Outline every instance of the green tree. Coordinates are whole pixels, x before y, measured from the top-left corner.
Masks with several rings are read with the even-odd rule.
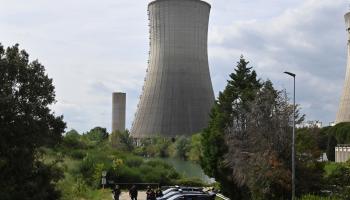
[[[228,149],[225,138],[229,131],[228,127],[232,127],[233,124],[238,124],[240,128],[245,129],[246,122],[246,118],[244,110],[249,110],[249,105],[251,101],[255,99],[256,92],[261,88],[261,84],[257,77],[256,73],[251,67],[247,67],[249,63],[241,56],[240,60],[237,64],[236,69],[231,74],[224,91],[219,93],[219,96],[211,112],[209,125],[204,131],[202,137],[202,144],[203,154],[200,162],[202,167],[207,174],[222,183],[223,191],[228,194],[233,198],[242,198],[243,193],[242,190],[245,190],[245,186],[238,187],[229,174],[232,174],[232,169],[228,168],[224,158],[227,153]]]
[[[190,141],[187,137],[183,136],[176,138],[175,146],[176,156],[182,159],[186,160],[188,156],[189,148],[190,150]]]
[[[199,162],[200,158],[200,156],[202,153],[201,145],[202,135],[199,133],[192,135],[190,145],[190,149],[188,155],[189,160],[196,162]]]
[[[81,135],[75,130],[73,129],[67,132],[66,133],[63,138],[63,145],[69,147],[75,148],[79,148],[83,146],[82,142],[80,141]]]
[[[130,135],[129,131],[127,130],[125,131],[114,131],[111,135],[111,139],[110,137],[112,147],[122,150],[127,151],[132,151],[134,148],[134,144],[133,139]]]
[[[169,148],[171,144],[171,140],[168,138],[166,138],[159,136],[152,138],[152,144],[150,145],[154,145],[157,153],[156,152],[156,156],[163,157],[169,157],[170,154],[169,149]]]
[[[54,87],[51,80],[45,72],[45,68],[37,60],[30,62],[28,53],[23,50],[19,50],[19,44],[6,48],[6,51],[0,43],[0,196],[2,200],[13,199],[58,199],[60,194],[54,187],[61,175],[54,165],[46,165],[40,161],[41,154],[38,150],[42,146],[52,147],[59,143],[65,128],[65,124],[62,120],[62,116],[56,117],[51,111],[49,106],[55,102],[55,96]]]
[[[87,138],[91,141],[101,142],[102,141],[108,139],[108,135],[109,136],[107,131],[106,128],[99,127],[95,127],[85,134]]]
[[[297,132],[296,137],[296,145],[297,155],[299,158],[299,160],[303,160],[305,162],[318,160],[320,158],[321,154],[320,146],[321,134],[320,129],[316,127],[312,127],[314,128],[305,128],[299,129],[295,132]]]
[[[335,161],[335,148],[337,144],[337,139],[336,141],[335,135],[334,137],[331,133],[328,138],[327,152],[326,152],[328,160],[331,161]]]

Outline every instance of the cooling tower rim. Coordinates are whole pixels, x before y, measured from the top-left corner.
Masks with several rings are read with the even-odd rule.
[[[209,6],[210,9],[211,7],[211,6],[208,2],[201,0],[182,0],[185,1],[194,1],[198,2],[203,3]],[[148,5],[148,7],[153,4],[158,2],[165,1],[175,1],[173,0],[152,0]],[[180,0],[176,0],[178,1]]]

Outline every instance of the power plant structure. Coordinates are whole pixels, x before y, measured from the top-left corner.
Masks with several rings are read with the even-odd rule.
[[[126,106],[126,93],[116,92],[112,94],[112,132],[117,131],[124,131],[125,129],[125,124]]]
[[[348,52],[347,57],[347,64],[345,80],[343,91],[340,101],[340,103],[336,117],[336,119],[335,123],[348,122],[350,122],[350,59],[350,12],[349,12],[345,14],[346,29],[348,33],[347,52]]]
[[[157,135],[169,137],[174,137],[180,135],[190,135],[200,131],[207,126],[210,110],[214,103],[214,94],[211,81],[208,62],[207,44],[208,26],[211,5],[201,0],[156,0],[149,3],[148,8],[150,43],[149,60],[144,84],[131,130],[131,135],[135,138],[145,138],[152,137]]]

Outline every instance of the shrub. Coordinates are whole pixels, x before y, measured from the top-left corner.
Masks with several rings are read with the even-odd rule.
[[[139,157],[133,156],[129,157],[129,158],[125,160],[125,164],[130,167],[138,167],[143,163],[143,159]]]
[[[334,197],[324,197],[312,195],[308,194],[310,195],[305,195],[300,198],[299,200],[341,200],[341,199]]]
[[[81,150],[77,149],[79,150],[73,150],[69,153],[72,158],[77,159],[82,159],[86,156],[86,152],[82,150]]]
[[[181,187],[181,185],[185,186],[200,187],[205,186],[207,185],[203,183],[200,179],[196,178],[185,178],[177,180],[175,182],[176,185],[180,185]]]

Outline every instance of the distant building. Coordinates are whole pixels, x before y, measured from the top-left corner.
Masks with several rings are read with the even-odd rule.
[[[322,128],[322,122],[321,122],[317,120],[313,121],[308,121],[304,122],[301,124],[296,127],[298,128]]]
[[[335,126],[337,124],[334,122],[329,122],[329,126]]]
[[[339,163],[343,162],[347,162],[345,161],[349,160],[350,156],[350,144],[340,144],[335,147],[335,162]]]
[[[124,131],[125,129],[125,124],[126,106],[126,93],[117,92],[112,94],[112,132],[119,130],[120,131]]]

